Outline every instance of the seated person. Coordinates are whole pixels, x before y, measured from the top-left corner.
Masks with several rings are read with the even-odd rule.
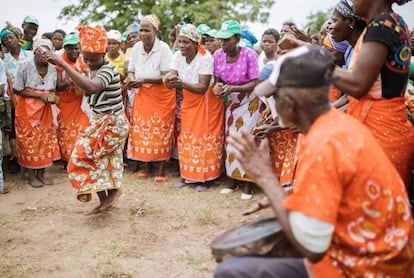
[[[299,154],[295,187],[289,196],[282,188],[272,170],[266,139],[258,146],[253,136],[246,130],[237,136],[233,134],[227,138],[228,151],[239,161],[248,174],[263,190],[286,236],[303,258],[233,257],[218,265],[215,271],[215,277],[402,277],[409,277],[413,260],[412,215],[404,183],[393,165],[369,130],[356,119],[330,106],[328,95],[335,63],[332,55],[318,46],[302,46],[279,58],[269,79],[256,86],[254,93],[258,95],[274,96],[280,126],[299,129],[304,135],[304,144]]]

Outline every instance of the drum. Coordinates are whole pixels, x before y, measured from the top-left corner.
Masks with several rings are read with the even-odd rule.
[[[213,240],[210,246],[212,250],[212,253],[218,263],[232,256],[255,256],[278,257],[301,257],[297,251],[293,247],[283,232],[281,226],[275,216],[268,216],[252,222],[250,222],[229,230],[220,235]]]

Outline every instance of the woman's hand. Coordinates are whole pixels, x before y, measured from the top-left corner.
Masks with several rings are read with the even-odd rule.
[[[54,65],[58,65],[61,66],[63,61],[61,57],[52,51],[48,51],[50,50],[46,51],[45,50],[44,54],[48,62]]]
[[[131,88],[138,88],[142,85],[144,84],[144,78],[135,79],[133,78],[128,78],[130,79],[126,78],[127,82],[125,84],[126,87],[130,89]]]

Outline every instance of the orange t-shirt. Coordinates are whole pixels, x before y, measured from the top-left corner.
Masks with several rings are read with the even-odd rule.
[[[299,155],[296,177],[295,191],[285,199],[283,206],[289,210],[302,212],[306,215],[335,225],[332,241],[324,260],[311,266],[316,277],[337,277],[341,276],[352,277],[408,277],[409,266],[413,261],[413,255],[410,250],[409,241],[413,224],[408,197],[401,178],[391,162],[370,132],[363,124],[350,116],[335,109],[331,109],[316,120],[304,138],[305,142]]]

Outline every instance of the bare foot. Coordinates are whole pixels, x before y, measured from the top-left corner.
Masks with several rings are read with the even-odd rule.
[[[103,205],[101,206],[100,211],[108,210],[114,206],[122,194],[122,189],[120,188],[116,189],[110,190],[108,192],[108,196]]]

